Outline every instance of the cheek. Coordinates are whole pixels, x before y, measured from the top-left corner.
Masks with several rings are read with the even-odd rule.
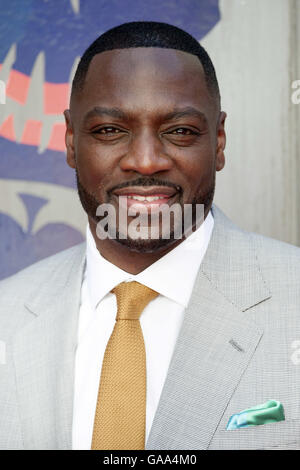
[[[180,171],[184,174],[190,188],[196,188],[200,185],[204,184],[209,183],[215,172],[215,152],[213,148],[209,139],[205,139],[192,151],[188,152],[181,156],[180,161]]]
[[[112,158],[96,143],[89,141],[91,140],[87,138],[78,141],[78,144],[76,150],[76,161],[77,169],[81,182],[91,189],[94,190],[105,184],[105,180],[110,178],[112,167]]]

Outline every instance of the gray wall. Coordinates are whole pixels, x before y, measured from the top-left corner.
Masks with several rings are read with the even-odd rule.
[[[291,85],[294,80],[300,79],[300,31],[299,27],[300,13],[300,0],[220,0],[222,19],[202,42],[214,62],[221,89],[222,109],[227,112],[227,129],[226,166],[218,175],[215,202],[241,227],[292,243],[300,245],[300,216],[299,209],[300,183],[299,142],[300,104],[293,104],[291,98],[293,91]]]

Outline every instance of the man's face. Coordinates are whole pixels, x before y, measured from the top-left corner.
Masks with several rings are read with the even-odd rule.
[[[162,203],[170,205],[177,203],[184,209],[184,204],[204,204],[206,216],[212,203],[215,181],[215,172],[222,169],[224,165],[225,132],[224,127],[225,113],[219,113],[216,101],[208,91],[201,63],[196,56],[172,49],[152,48],[134,48],[103,52],[95,56],[90,65],[82,92],[77,92],[72,98],[70,113],[66,111],[67,130],[66,137],[68,165],[76,169],[78,188],[81,202],[89,217],[90,223],[95,224],[100,220],[96,215],[97,206],[105,202],[113,204],[118,216],[120,196],[126,197],[127,205],[138,209],[138,205],[154,210]],[[113,242],[122,244],[135,251],[150,252],[161,249],[174,241],[174,239],[134,240],[129,237]],[[131,222],[132,216],[127,218],[127,223]],[[117,222],[117,234],[121,230]],[[149,199],[138,201],[144,197]]]

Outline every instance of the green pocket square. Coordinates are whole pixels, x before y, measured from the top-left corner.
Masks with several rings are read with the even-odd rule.
[[[252,426],[260,425],[274,422],[283,421],[285,420],[283,405],[278,401],[274,400],[270,400],[265,403],[260,405],[257,405],[251,408],[244,410],[239,413],[232,415],[229,420],[226,429],[228,430],[232,430]]]

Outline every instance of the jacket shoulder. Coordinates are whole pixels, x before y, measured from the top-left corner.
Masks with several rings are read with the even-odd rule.
[[[255,233],[249,232],[249,236],[250,236],[253,242],[259,256],[263,263],[270,264],[274,267],[278,266],[293,265],[300,267],[300,247],[281,241],[271,238]]]
[[[300,248],[293,245],[257,234],[249,233],[253,241],[258,262],[264,277],[271,285],[274,284],[279,288],[288,288],[289,290],[295,288],[299,291],[300,277]]]
[[[245,231],[236,225],[217,207],[213,205],[213,213],[219,232],[219,246],[225,247],[229,257],[234,256],[244,260],[248,260],[254,256],[256,258],[256,262],[265,278],[273,281],[277,279],[281,279],[285,278],[288,283],[290,281],[300,283],[300,248],[291,244],[268,237],[257,233]]]
[[[81,243],[43,259],[25,268],[13,275],[0,281],[0,307],[3,302],[8,303],[12,302],[15,303],[19,300],[23,301],[26,294],[35,289],[46,282],[51,282],[52,276],[69,268],[72,262],[84,257],[85,251],[85,243]]]

